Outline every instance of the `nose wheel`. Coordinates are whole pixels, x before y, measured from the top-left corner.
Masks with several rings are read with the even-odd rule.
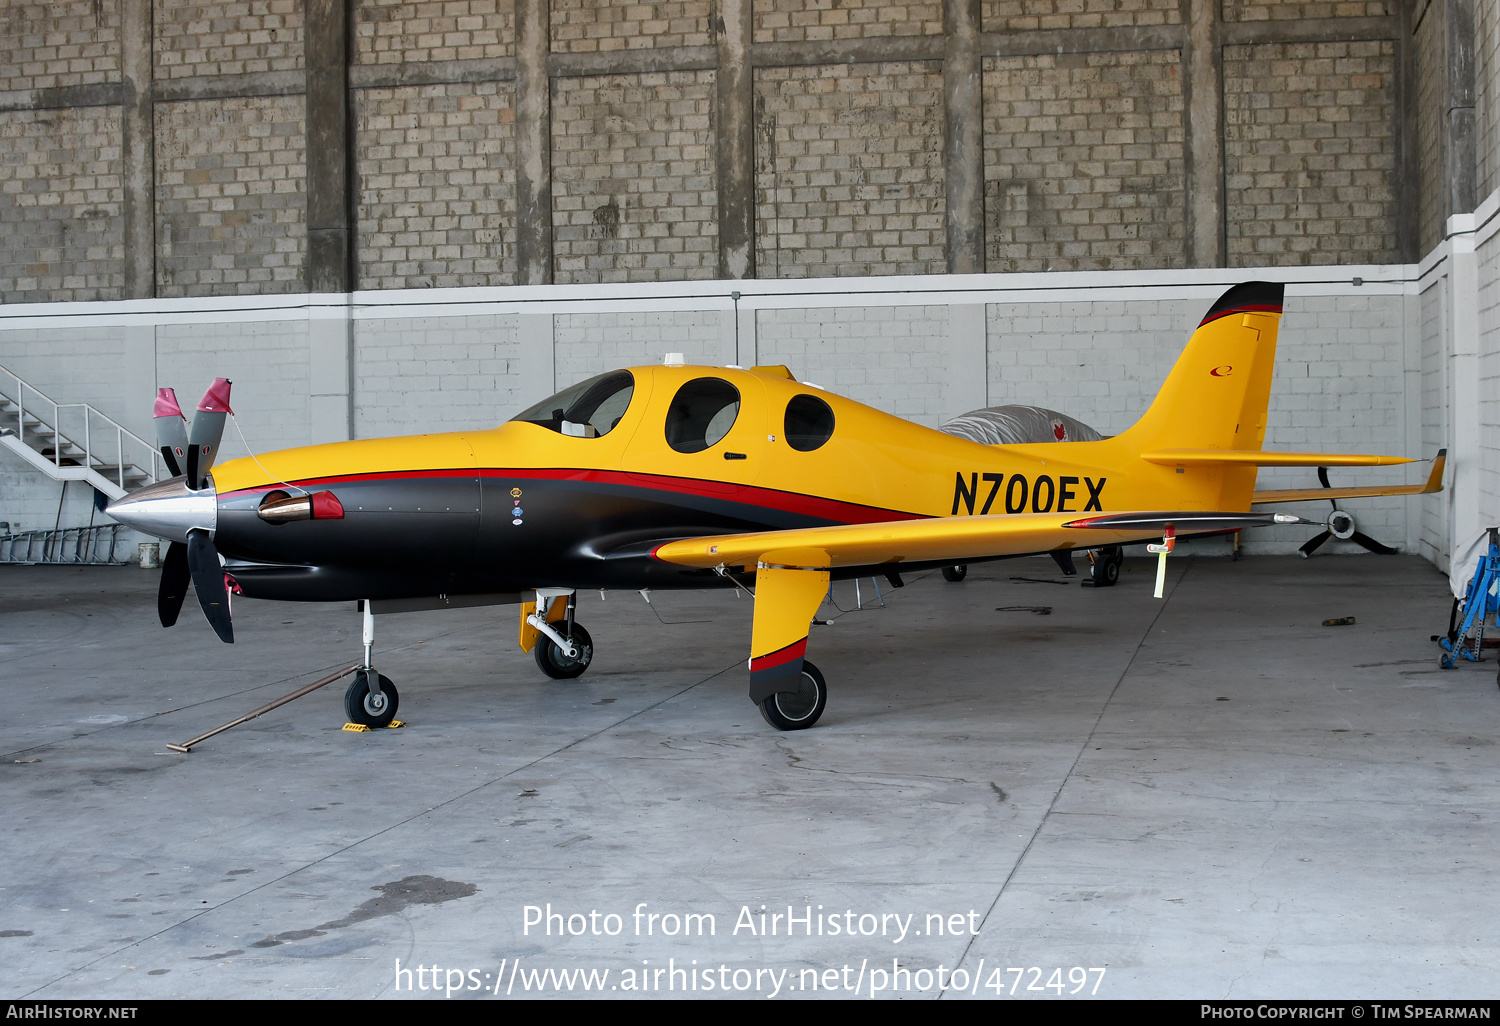
[[[359,670],[346,691],[344,700],[346,717],[349,722],[373,728],[382,728],[394,721],[399,701],[398,693],[390,679],[373,671]],[[378,680],[378,690],[372,694],[370,680],[372,673]]]

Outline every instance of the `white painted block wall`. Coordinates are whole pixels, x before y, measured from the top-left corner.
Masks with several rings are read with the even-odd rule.
[[[252,448],[262,451],[350,434],[361,437],[490,427],[562,387],[617,366],[658,362],[665,352],[682,352],[690,363],[787,364],[798,377],[930,427],[976,406],[1026,402],[1058,409],[1112,434],[1125,429],[1144,411],[1209,303],[1232,283],[1259,277],[1289,282],[1266,441],[1269,448],[1392,452],[1427,457],[1454,437],[1449,418],[1449,282],[1435,256],[1421,266],[1001,275],[432,290],[329,296],[0,307],[0,362],[60,401],[88,401],[150,439],[150,400],[157,384],[173,384],[190,404],[215,374],[235,380],[234,405]],[[1500,389],[1500,238],[1479,243],[1486,431],[1483,499],[1492,517],[1500,504]],[[1362,499],[1347,504],[1367,534],[1445,562],[1451,519],[1445,499]],[[3,456],[0,460],[0,517],[20,530],[53,525],[58,487]],[[1258,533],[1249,550],[1290,553],[1312,533],[1308,528]],[[1421,467],[1334,472],[1335,480],[1420,480]],[[1312,486],[1312,470],[1263,471],[1261,487]],[[231,427],[225,458],[244,451]],[[1300,510],[1322,516],[1323,503]]]

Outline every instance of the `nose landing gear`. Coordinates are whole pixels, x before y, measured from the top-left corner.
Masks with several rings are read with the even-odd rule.
[[[394,720],[399,701],[398,693],[390,679],[378,673],[372,665],[372,653],[374,637],[374,619],[372,603],[367,600],[363,603],[362,639],[364,647],[363,664],[346,691],[344,699],[346,717],[349,722],[373,728],[386,727]]]

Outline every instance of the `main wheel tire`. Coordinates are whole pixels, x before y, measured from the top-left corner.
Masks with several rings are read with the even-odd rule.
[[[801,675],[796,690],[776,693],[766,698],[761,705],[762,716],[771,726],[783,731],[807,729],[817,722],[825,708],[827,697],[827,686],[822,674],[812,663],[803,660]]]
[[[393,721],[399,704],[399,695],[392,682],[382,674],[378,676],[381,692],[378,700],[373,700],[368,684],[367,672],[362,670],[357,672],[346,692],[344,702],[347,721],[373,728],[383,728]]]
[[[572,634],[567,636],[565,624],[561,623],[552,625],[578,648],[578,656],[569,659],[558,645],[545,635],[540,635],[533,651],[536,662],[543,673],[554,679],[573,679],[581,675],[591,663],[593,653],[592,638],[581,625],[575,622],[572,628]]]
[[[965,579],[968,569],[967,565],[956,565],[943,567],[941,571],[943,578],[950,583],[956,583]]]
[[[1095,587],[1110,587],[1117,583],[1123,558],[1123,551],[1115,545],[1100,550],[1091,566],[1091,579]]]

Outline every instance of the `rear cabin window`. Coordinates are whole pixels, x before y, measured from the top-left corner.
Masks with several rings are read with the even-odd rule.
[[[788,445],[796,450],[806,452],[818,449],[831,438],[835,424],[833,411],[826,402],[812,395],[802,394],[794,397],[787,405],[784,424],[784,436]]]
[[[665,422],[666,439],[671,448],[680,453],[697,453],[712,447],[726,436],[736,420],[740,403],[740,394],[734,386],[723,379],[706,377],[694,379],[681,386],[672,400]]]
[[[568,436],[590,438],[606,435],[617,425],[627,409],[633,394],[634,380],[630,372],[621,370],[589,379],[561,392],[515,416],[512,420],[533,423]]]

